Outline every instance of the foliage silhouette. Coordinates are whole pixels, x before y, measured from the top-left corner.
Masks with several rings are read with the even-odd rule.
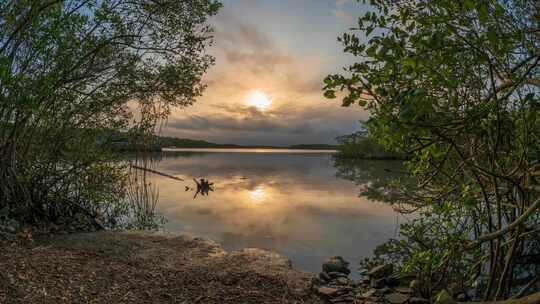
[[[437,1],[406,1],[372,0],[370,11],[358,19],[358,27],[340,37],[345,51],[359,58],[343,75],[330,75],[325,80],[325,97],[336,98],[338,91],[345,91],[342,106],[358,104],[372,113],[367,125],[371,139],[395,152],[413,155],[406,167],[417,182],[414,191],[403,192],[396,202],[404,212],[415,212],[418,216],[415,221],[402,227],[402,233],[406,238],[401,266],[403,272],[416,274],[427,297],[452,283],[476,291],[477,298],[487,300],[505,299],[515,295],[523,296],[539,289],[538,279],[539,265],[525,258],[540,255],[540,232],[537,228],[540,223],[540,96],[540,38],[539,34],[540,7],[535,0]]]
[[[173,0],[152,1],[136,0],[21,0],[0,2],[0,209],[8,208],[10,215],[24,222],[69,221],[81,216],[99,226],[94,219],[114,208],[114,204],[125,198],[129,175],[125,162],[119,162],[113,145],[101,137],[108,132],[127,132],[140,148],[151,145],[152,135],[174,107],[190,106],[206,87],[200,80],[214,60],[203,51],[212,42],[212,29],[206,24],[208,17],[216,14],[221,4],[212,0],[177,1]]]

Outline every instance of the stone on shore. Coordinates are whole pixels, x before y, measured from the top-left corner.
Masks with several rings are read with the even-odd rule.
[[[350,285],[351,282],[350,281],[348,278],[340,277],[339,277],[334,281],[337,283],[341,285]]]
[[[328,272],[327,274],[332,278],[337,278],[342,277],[347,278],[348,276],[349,275],[341,272]]]
[[[322,267],[323,271],[328,273],[335,272],[347,274],[347,275],[350,274],[350,270],[348,269],[349,263],[339,256],[335,256],[330,258],[322,265]]]
[[[356,285],[349,277],[350,271],[348,267],[349,263],[339,256],[335,256],[328,259],[322,266],[323,271],[319,275],[317,279],[312,282],[316,283],[312,287],[321,298],[325,300],[326,303],[345,304],[354,303],[355,299],[355,294],[354,289]]]
[[[386,283],[386,278],[381,278],[379,279],[375,278],[371,278],[370,281],[370,287],[380,289],[380,288],[384,288],[387,284]]]
[[[366,273],[371,277],[377,279],[387,277],[391,275],[393,271],[393,266],[390,264],[383,264],[385,265],[380,265],[373,268],[368,271],[370,272]]]
[[[457,301],[462,302],[463,302],[467,301],[468,297],[466,293],[460,293],[455,297]]]
[[[365,292],[360,295],[361,298],[370,298],[374,296],[376,292],[376,289],[369,289],[369,290]]]
[[[326,272],[322,271],[324,272],[319,273],[319,277],[322,281],[327,282],[331,280],[331,279],[330,275]]]
[[[330,297],[334,296],[338,294],[339,289],[330,287],[321,287],[317,289],[318,294],[326,297]]]

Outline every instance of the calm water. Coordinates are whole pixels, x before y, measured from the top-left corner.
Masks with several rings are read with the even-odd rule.
[[[330,151],[311,152],[301,151],[238,151],[208,150],[204,152],[165,152],[155,169],[187,180],[183,182],[159,176],[152,177],[159,190],[160,199],[158,210],[168,221],[164,229],[175,232],[185,232],[219,241],[227,250],[254,247],[274,250],[290,258],[297,269],[314,272],[320,271],[321,264],[329,256],[340,255],[351,262],[353,269],[362,257],[369,256],[374,248],[388,239],[396,236],[396,215],[388,205],[359,196],[359,186],[352,181],[335,175],[346,176],[361,183],[370,181],[371,176],[384,176],[384,169],[396,168],[400,164],[395,162],[363,162],[356,166],[335,168]],[[194,199],[194,190],[185,191],[185,186],[194,187],[193,177],[204,177],[215,183],[215,191],[206,196],[198,196]]]

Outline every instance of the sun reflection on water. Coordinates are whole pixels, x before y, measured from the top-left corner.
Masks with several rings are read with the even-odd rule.
[[[255,189],[248,191],[248,197],[250,201],[248,202],[253,203],[262,203],[267,200],[268,195],[267,191],[263,186],[259,185]]]

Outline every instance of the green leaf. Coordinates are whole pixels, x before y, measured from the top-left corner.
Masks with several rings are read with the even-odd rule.
[[[498,38],[496,30],[492,27],[490,27],[487,32],[487,36],[490,43],[494,45],[496,45],[498,41]]]
[[[416,68],[417,64],[416,59],[410,57],[403,59],[402,63],[404,67]]]
[[[505,10],[503,6],[498,3],[495,3],[495,12],[494,10],[495,16],[499,17],[505,14]]]
[[[474,9],[475,7],[475,1],[473,0],[464,0],[463,3],[464,8],[469,11]]]
[[[366,28],[366,36],[368,36],[373,32],[374,28],[373,26],[370,26]]]
[[[328,86],[330,86],[332,83],[332,79],[330,77],[326,77],[324,80],[324,84]]]
[[[483,25],[487,23],[489,15],[488,8],[486,4],[482,3],[478,5],[476,9],[477,9],[478,18],[480,23],[481,24]]]
[[[336,98],[336,94],[335,90],[328,90],[324,92],[324,97],[328,98],[329,99],[334,99]]]

